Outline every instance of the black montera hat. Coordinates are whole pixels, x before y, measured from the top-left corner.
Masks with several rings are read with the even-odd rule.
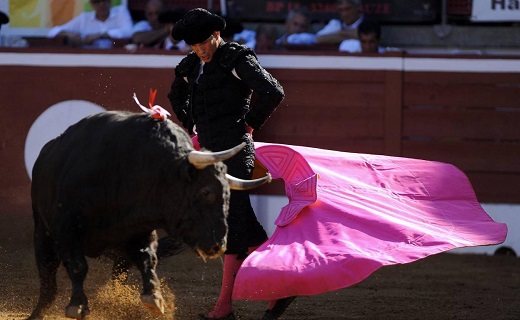
[[[211,34],[215,31],[220,31],[224,29],[226,25],[225,20],[221,17],[206,10],[201,8],[196,8],[187,12],[185,16],[174,25],[171,35],[174,40],[179,41],[184,40],[187,44],[191,45],[203,42],[210,37]]]
[[[0,25],[6,24],[9,23],[9,18],[4,12],[0,11]]]

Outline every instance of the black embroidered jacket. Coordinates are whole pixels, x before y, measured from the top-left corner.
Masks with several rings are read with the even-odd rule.
[[[171,86],[171,90],[168,96],[174,112],[185,128],[192,134],[193,125],[196,124],[198,135],[201,142],[210,136],[216,136],[226,131],[241,127],[243,130],[245,122],[254,129],[260,129],[273,112],[284,98],[283,88],[277,80],[260,65],[253,50],[234,42],[222,42],[210,62],[204,65],[202,75],[197,83],[201,61],[193,51],[188,55],[175,67],[175,78]],[[253,102],[251,99],[254,91]]]

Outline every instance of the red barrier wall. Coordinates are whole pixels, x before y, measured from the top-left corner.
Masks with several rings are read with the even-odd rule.
[[[353,152],[383,154],[449,162],[457,166],[468,175],[481,202],[520,203],[520,168],[517,164],[520,154],[520,66],[519,59],[471,57],[414,57],[400,54],[366,57],[315,53],[305,54],[259,55],[262,64],[280,80],[286,92],[286,98],[264,128],[254,133],[257,141],[302,145]],[[173,68],[183,56],[170,53],[152,54],[127,54],[124,50],[96,51],[49,51],[5,49],[0,54],[0,212],[30,213],[30,181],[24,163],[25,142],[31,126],[46,109],[59,102],[70,100],[86,100],[110,110],[122,109],[140,111],[132,98],[134,92],[146,103],[150,87],[159,89],[156,103],[170,109],[166,96],[173,77]],[[280,192],[280,187],[275,186],[259,192]]]

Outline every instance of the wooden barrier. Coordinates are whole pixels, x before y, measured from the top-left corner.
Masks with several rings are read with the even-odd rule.
[[[304,145],[344,151],[354,150],[366,153],[382,153],[384,149],[384,117],[385,95],[384,71],[367,72],[363,71],[342,71],[334,72],[333,79],[329,70],[275,70],[273,73],[283,85],[287,97],[263,129],[255,135],[263,141],[270,141],[287,144]]]
[[[520,74],[456,73],[444,73],[419,72],[405,74],[403,88],[403,123],[402,156],[429,159],[451,163],[457,166],[468,175],[481,201],[492,202],[520,202],[520,168],[517,161],[520,157]]]
[[[259,55],[262,64],[282,82],[287,97],[265,126],[254,134],[256,141],[301,145],[352,152],[383,154],[448,162],[457,166],[468,175],[481,202],[500,203],[520,203],[520,167],[516,164],[520,156],[520,62],[514,59],[461,57],[444,57],[440,64],[433,57],[413,57],[405,54],[366,57],[336,54],[291,54]],[[110,110],[122,109],[140,112],[132,97],[134,92],[145,102],[150,88],[158,88],[156,103],[170,109],[166,96],[173,78],[173,69],[183,56],[175,53],[130,54],[121,49],[89,51],[74,50],[0,49],[0,151],[0,211],[30,211],[30,180],[24,166],[24,154],[27,135],[34,122],[50,106],[69,100],[86,100]],[[283,183],[258,190],[263,193],[283,193]]]
[[[299,70],[291,72],[282,72],[278,75],[288,92],[288,97],[281,108],[256,137],[263,141],[310,146],[352,152],[394,155],[452,163],[465,172],[471,180],[480,201],[498,203],[520,203],[520,168],[517,163],[520,155],[520,74],[503,73],[497,74],[481,73],[365,71],[337,71],[331,76],[330,71],[308,72]]]

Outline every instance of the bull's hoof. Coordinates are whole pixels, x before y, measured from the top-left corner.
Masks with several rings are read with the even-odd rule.
[[[70,305],[66,307],[65,311],[65,315],[67,318],[76,319],[87,319],[89,314],[89,310],[83,307],[85,306],[81,305],[77,306],[71,305]]]
[[[165,303],[161,293],[160,292],[156,292],[151,295],[141,295],[141,300],[145,307],[152,313],[159,315],[163,315],[165,311]]]

